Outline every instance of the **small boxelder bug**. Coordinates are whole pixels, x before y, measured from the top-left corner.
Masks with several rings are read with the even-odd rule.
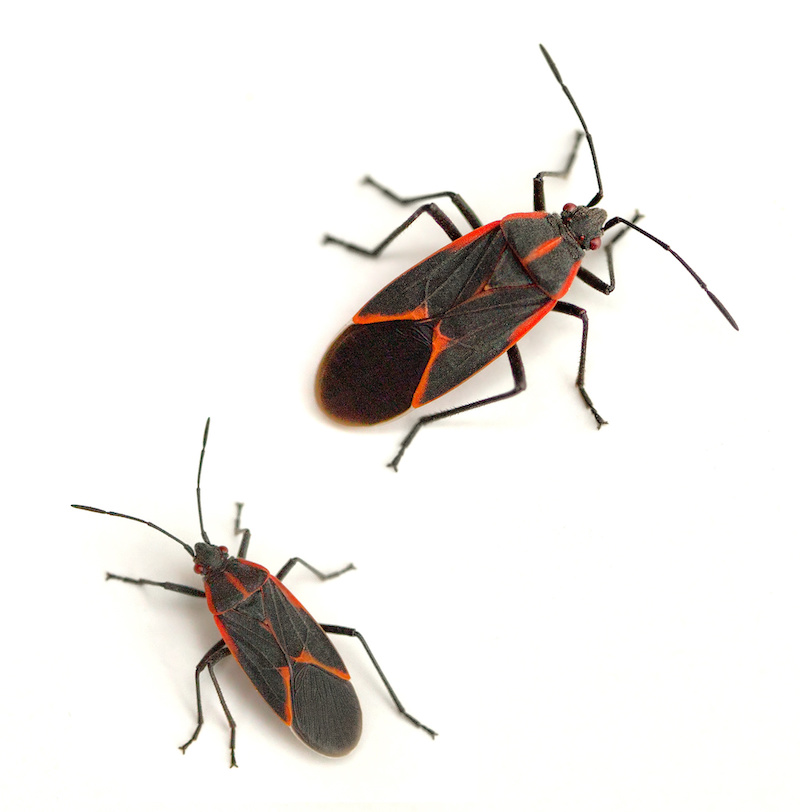
[[[326,575],[299,558],[291,558],[275,576],[261,566],[245,560],[250,539],[250,530],[239,526],[242,504],[237,505],[235,535],[243,534],[237,557],[229,556],[227,547],[212,545],[204,529],[200,498],[200,478],[210,422],[206,422],[197,480],[197,501],[202,541],[193,547],[153,523],[131,516],[76,504],[71,507],[142,522],[178,542],[194,559],[194,569],[205,580],[205,590],[173,583],[131,578],[107,573],[107,578],[140,585],[152,585],[191,596],[205,597],[222,637],[197,664],[195,677],[198,720],[193,736],[180,748],[183,752],[197,737],[203,724],[199,676],[207,667],[230,727],[231,768],[235,766],[235,725],[214,671],[214,665],[231,653],[268,704],[307,746],[323,755],[336,757],[348,754],[360,740],[362,721],[360,706],[346,668],[327,634],[339,634],[357,638],[362,644],[401,715],[433,737],[437,734],[405,711],[362,635],[353,628],[317,623],[281,581],[298,562],[324,581],[354,568],[352,564]]]
[[[597,411],[584,387],[588,318],[585,310],[561,300],[577,277],[594,289],[609,295],[616,287],[610,246],[629,228],[643,234],[674,256],[705,291],[734,329],[739,329],[728,311],[687,263],[666,244],[635,224],[638,214],[630,221],[617,216],[607,220],[607,213],[596,206],[604,195],[592,137],[579,109],[547,51],[540,45],[543,55],[582,124],[564,170],[541,172],[534,179],[534,212],[512,214],[484,226],[460,195],[448,191],[404,199],[367,176],[364,181],[398,203],[410,204],[438,197],[448,197],[474,230],[463,237],[455,225],[435,203],[425,203],[372,250],[326,235],[324,240],[374,258],[422,214],[429,214],[453,242],[398,277],[366,303],[327,351],[317,373],[316,396],[321,409],[333,419],[349,425],[370,425],[394,418],[412,407],[420,407],[448,392],[505,352],[509,360],[515,386],[510,391],[423,417],[416,422],[389,466],[395,468],[422,425],[513,396],[526,389],[525,371],[516,343],[551,310],[581,319],[584,325],[576,386],[599,427],[606,422]],[[590,149],[599,190],[585,207],[567,203],[560,214],[546,213],[543,178],[567,176],[581,138],[584,134]],[[580,266],[585,251],[600,248],[602,234],[620,223],[627,227],[606,244],[609,283]]]

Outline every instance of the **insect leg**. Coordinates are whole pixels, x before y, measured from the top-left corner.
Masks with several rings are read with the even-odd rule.
[[[578,375],[576,381],[576,385],[586,405],[591,411],[597,423],[598,430],[603,425],[608,423],[599,414],[595,408],[592,401],[584,387],[585,366],[589,324],[587,312],[584,309],[563,301],[558,301],[553,309],[554,312],[558,312],[573,316],[581,319],[583,323],[582,339]]]
[[[189,586],[182,585],[169,582],[159,582],[147,579],[135,579],[110,573],[106,573],[106,580],[112,579],[134,584],[139,585],[150,585],[157,586],[172,591],[191,596],[201,597],[205,597],[205,591]]]
[[[448,197],[473,229],[479,228],[482,224],[477,216],[460,195],[451,191],[446,191],[403,198],[376,181],[369,174],[362,179],[362,183],[374,187],[394,202],[403,205],[408,205],[440,197]]]
[[[327,580],[338,576],[348,571],[355,569],[355,566],[351,563],[339,570],[327,574],[320,571],[301,558],[297,557],[293,557],[282,567],[275,577],[281,581],[291,570],[298,563],[303,565],[321,580]]]
[[[356,567],[351,563],[340,570],[327,574],[320,571],[299,557],[292,557],[281,569],[275,577],[281,581],[297,563],[302,564],[320,579],[325,580],[336,577]],[[241,514],[244,504],[242,503],[236,503],[237,511],[235,523],[235,534],[245,534],[238,552],[238,557],[245,557],[250,538],[250,533],[249,529],[240,527]]]
[[[570,172],[577,154],[579,144],[583,136],[583,131],[577,131],[575,137],[573,146],[563,169],[558,171],[544,171],[537,174],[533,181],[534,197],[534,211],[547,211],[546,207],[544,191],[544,177],[551,177],[566,178]]]
[[[230,739],[231,767],[236,767],[235,754],[235,732],[236,724],[227,706],[219,684],[213,669],[214,665],[231,653],[224,641],[220,639],[206,654],[197,665],[195,675],[198,721],[197,727],[189,740],[179,748],[184,754],[189,745],[196,740],[204,721],[202,706],[200,684],[200,675],[206,667],[208,670],[230,727],[231,733]]]
[[[506,355],[510,363],[514,384],[512,389],[504,393],[420,418],[402,441],[398,452],[391,462],[386,465],[397,471],[399,463],[405,452],[423,425],[438,420],[449,417],[480,407],[503,400],[518,394],[526,388],[526,380],[523,362],[517,346],[514,345],[507,350]]]
[[[249,529],[240,527],[240,522],[241,514],[244,504],[242,503],[236,503],[237,512],[235,522],[234,535],[244,534],[237,554],[238,558],[246,558],[246,556],[249,545],[251,534]]]
[[[381,668],[363,636],[355,629],[336,625],[320,624],[324,631],[330,634],[335,634],[353,637],[357,638],[361,643],[389,693],[399,712],[408,719],[411,723],[425,731],[432,737],[437,736],[436,732],[421,723],[414,717],[407,713]]]
[[[615,236],[604,244],[608,269],[609,280],[608,284],[593,273],[582,267],[579,270],[577,275],[582,281],[594,289],[608,296],[615,288],[615,278],[612,254],[612,247],[619,239],[630,231],[630,227],[627,226],[614,235]],[[637,209],[630,223],[634,223],[642,219],[643,216]]]
[[[323,237],[323,244],[332,243],[340,245],[349,250],[371,257],[376,257],[420,216],[425,213],[431,216],[452,241],[462,236],[459,230],[448,216],[434,203],[429,203],[420,207],[373,249],[368,249],[342,240],[325,233]]]

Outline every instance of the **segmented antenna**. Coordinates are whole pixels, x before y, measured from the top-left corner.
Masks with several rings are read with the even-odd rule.
[[[577,115],[581,124],[589,146],[598,186],[598,191],[587,205],[588,208],[596,206],[603,196],[603,190],[596,153],[592,137],[589,131],[585,121],[571,93],[565,84],[555,64],[544,46],[540,44],[540,48],[550,68]]]
[[[691,275],[702,289],[706,292],[710,299],[735,330],[739,330],[738,325],[727,309],[713,292],[709,290],[706,284],[696,272],[668,245],[648,232],[631,222],[620,217],[613,217],[603,227],[603,231],[617,224],[622,223],[647,237],[667,251],[680,262],[683,266]]]
[[[158,531],[176,541],[194,558],[195,553],[192,547],[180,539],[153,523],[136,517],[116,512],[108,511],[93,507],[74,504],[71,507],[78,509],[132,520],[146,525]]]
[[[194,549],[191,546],[172,534],[155,524],[151,522],[132,516],[116,512],[108,511],[93,507],[72,504],[71,507],[79,509],[127,519],[144,524],[158,531],[179,543],[194,559],[195,555]],[[197,484],[196,492],[201,533],[204,542],[211,544],[204,528],[202,515],[200,493],[200,479],[209,430],[210,422],[210,417],[206,422],[200,459],[198,471]]]
[[[201,504],[201,500],[200,481],[208,436],[210,424],[210,416],[206,423],[204,434],[202,447],[199,464],[196,490],[198,511],[201,534],[203,541],[208,544],[212,544],[211,543],[204,528]]]
[[[640,227],[620,217],[613,217],[602,227],[604,231],[619,223],[624,224],[649,238],[671,254],[678,260],[707,294],[711,300],[735,330],[739,330],[738,325],[729,312],[716,295],[710,291],[704,282],[694,270],[668,245]],[[571,93],[565,84],[555,64],[544,46],[540,44],[540,48],[550,68],[578,117],[589,145],[598,185],[598,191],[586,207],[593,208],[603,198],[603,189],[595,150],[592,137],[588,130],[586,123]]]

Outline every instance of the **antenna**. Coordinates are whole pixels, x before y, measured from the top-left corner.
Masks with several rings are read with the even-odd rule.
[[[146,525],[157,530],[163,534],[178,542],[194,559],[195,553],[192,547],[180,539],[153,523],[136,517],[116,512],[108,511],[93,507],[74,504],[70,507],[83,510],[132,520]]]
[[[203,540],[206,544],[211,544],[203,525],[203,521],[201,503],[201,499],[200,482],[204,458],[210,425],[210,416],[206,422],[198,470],[196,493],[199,519],[201,533]]]
[[[540,43],[540,48],[551,70],[571,104],[578,117],[581,124],[589,146],[595,171],[598,187],[598,191],[587,205],[587,208],[592,208],[603,198],[603,190],[596,153],[594,148],[593,139],[588,129],[585,121],[571,93],[565,84],[555,64],[546,49]]]
[[[172,534],[155,524],[151,522],[132,516],[116,512],[108,511],[93,507],[73,504],[71,507],[91,512],[124,518],[144,524],[158,531],[179,543],[194,558],[196,553],[191,546]],[[209,430],[210,422],[210,418],[208,418],[206,424],[204,434],[197,479],[197,496],[198,510],[202,537],[205,542],[211,544],[204,529],[202,515],[200,497],[200,479]]]
[[[739,330],[738,325],[726,308],[714,293],[710,291],[704,282],[694,270],[668,245],[640,227],[620,217],[613,217],[603,227],[603,232],[620,223],[624,224],[647,237],[662,247],[676,258],[692,276],[735,330]],[[544,46],[540,44],[540,48],[551,70],[571,104],[580,121],[590,149],[598,185],[598,191],[586,207],[593,208],[603,198],[603,189],[595,150],[592,137],[588,130],[586,123],[571,93],[565,84],[555,64]]]
[[[608,221],[603,227],[603,231],[620,223],[624,224],[647,237],[674,256],[684,267],[688,271],[698,284],[707,294],[711,300],[735,330],[739,330],[738,325],[726,308],[714,293],[710,291],[705,283],[695,271],[668,245],[648,232],[631,222],[619,217],[614,217]]]

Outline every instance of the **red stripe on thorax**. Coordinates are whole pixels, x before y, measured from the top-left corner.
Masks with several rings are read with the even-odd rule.
[[[531,212],[515,213],[503,218],[502,222],[511,221],[521,219],[542,219],[548,217],[548,212],[544,211],[535,211]]]
[[[535,248],[528,255],[522,259],[522,264],[526,266],[526,267],[536,260],[552,251],[561,243],[563,238],[559,236],[546,241]]]

